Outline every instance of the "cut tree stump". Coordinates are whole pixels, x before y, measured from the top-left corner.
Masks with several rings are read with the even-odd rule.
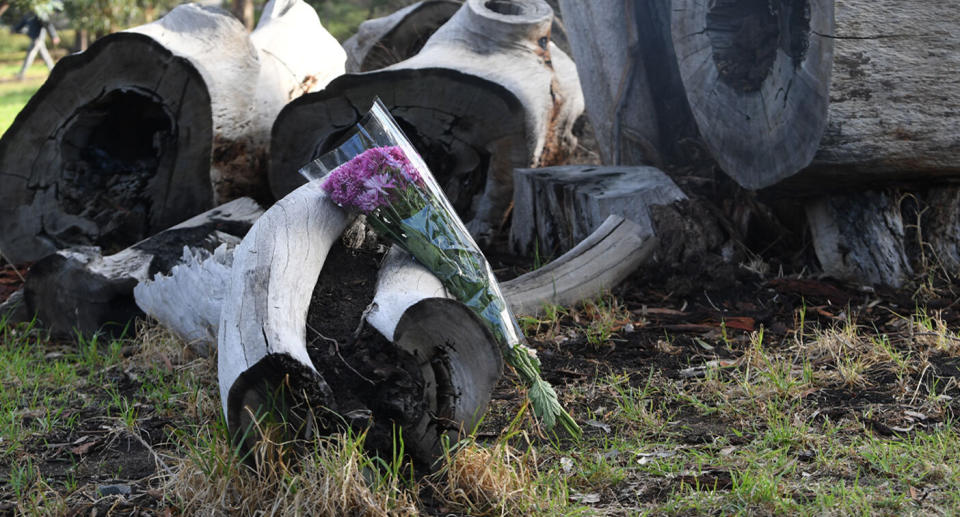
[[[0,250],[14,263],[36,260],[67,246],[98,245],[110,254],[224,201],[247,195],[269,202],[265,176],[265,154],[273,121],[283,104],[303,92],[319,88],[333,76],[342,74],[343,51],[321,25],[311,8],[299,0],[270,1],[258,27],[251,36],[229,13],[192,4],[179,6],[156,22],[101,38],[86,51],[61,60],[0,141]],[[307,56],[302,51],[305,45],[314,50]]]
[[[343,47],[347,54],[346,69],[348,73],[364,72],[383,68],[411,57],[420,51],[428,39],[438,28],[449,20],[463,3],[453,0],[425,0],[405,7],[387,16],[367,20],[360,24],[356,33],[344,42]]]
[[[92,335],[108,325],[111,332],[118,334],[138,316],[143,314],[134,302],[134,288],[137,283],[159,273],[168,273],[180,262],[184,248],[212,251],[222,244],[236,244],[262,212],[258,204],[249,198],[241,198],[194,217],[115,254],[103,256],[98,248],[93,247],[64,249],[37,262],[27,275],[24,291],[27,312],[38,316],[39,320],[54,333],[63,336]]]
[[[833,0],[676,0],[613,0],[601,3],[560,0],[561,7],[588,104],[588,114],[595,129],[604,163],[627,164],[683,165],[702,157],[696,152],[703,145],[722,170],[745,188],[756,189],[768,186],[796,173],[812,161],[825,126],[833,40]]]
[[[513,252],[522,255],[548,257],[567,251],[586,239],[612,214],[622,216],[637,225],[637,237],[643,240],[654,235],[654,227],[650,215],[650,207],[669,204],[685,199],[685,195],[667,175],[654,167],[604,167],[572,165],[533,169],[516,169],[515,174],[514,204],[510,234],[510,244]]]
[[[277,118],[273,134],[270,170],[271,188],[280,197],[304,181],[295,171],[336,144],[340,136],[364,114],[375,96],[379,96],[416,146],[475,236],[486,237],[500,225],[512,197],[512,168],[556,164],[572,151],[577,141],[570,130],[584,105],[574,64],[548,40],[553,11],[541,0],[511,2],[468,0],[452,18],[432,35],[418,55],[379,71],[345,75],[331,82],[324,91],[304,96],[289,104]]]

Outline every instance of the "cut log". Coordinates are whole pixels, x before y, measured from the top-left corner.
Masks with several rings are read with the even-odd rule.
[[[470,0],[429,39],[418,55],[385,69],[366,73],[345,75],[331,82],[324,91],[302,97],[288,105],[278,117],[273,134],[270,174],[271,186],[275,195],[282,196],[304,181],[295,174],[300,167],[333,146],[346,128],[353,126],[369,106],[378,94],[421,153],[475,236],[487,236],[502,220],[512,197],[512,168],[554,164],[563,159],[576,145],[571,129],[584,104],[572,61],[548,41],[552,10],[541,0],[526,0],[514,3],[477,0]]]
[[[134,302],[133,290],[137,283],[159,273],[168,273],[181,259],[184,247],[212,251],[222,244],[236,244],[262,212],[261,208],[250,198],[241,198],[199,215],[136,244],[116,254],[103,256],[98,248],[71,248],[60,251],[39,261],[31,268],[24,285],[27,313],[36,313],[41,321],[57,335],[72,336],[77,332],[84,336],[89,336],[109,325],[110,332],[119,333],[135,318],[143,314]]]
[[[23,287],[11,293],[9,297],[0,304],[0,320],[8,324],[25,322],[31,320],[33,315],[28,312],[24,300],[24,296]]]
[[[462,4],[453,0],[425,0],[405,7],[387,16],[368,20],[360,24],[356,33],[344,42],[343,47],[347,54],[346,69],[348,73],[364,72],[384,68],[413,56],[421,50],[429,37],[442,25],[449,20]]]
[[[298,0],[268,3],[261,25],[252,37],[229,13],[192,4],[179,6],[156,22],[101,38],[85,52],[63,58],[0,141],[0,250],[15,263],[36,260],[67,246],[97,245],[111,254],[222,201],[251,194],[266,202],[265,155],[273,119],[283,104],[306,89],[317,88],[342,69],[343,53],[325,32],[310,8]],[[317,49],[309,60],[300,56],[303,43]]]
[[[535,253],[542,257],[554,256],[572,248],[590,235],[612,214],[620,215],[636,224],[638,228],[638,237],[642,240],[654,235],[654,228],[650,216],[650,207],[673,203],[687,197],[666,174],[652,167],[623,167],[557,166],[540,169],[516,169],[515,174],[514,206],[510,234],[510,244],[514,253],[530,256]]]
[[[561,0],[561,7],[588,101],[588,113],[595,130],[604,162],[615,164],[653,163],[661,166],[686,164],[698,158],[697,146],[705,146],[718,165],[741,186],[755,190],[770,185],[796,173],[811,162],[826,123],[826,109],[832,56],[833,2],[829,0],[721,0],[707,3],[701,0],[610,1],[603,4]]]
[[[457,439],[457,433],[469,432],[480,421],[502,372],[502,357],[494,339],[481,321],[463,304],[453,300],[436,277],[404,251],[394,247],[385,259],[379,276],[374,301],[366,320],[383,335],[416,357],[427,388],[427,410],[414,428],[404,430],[404,435],[415,440],[417,450],[427,452],[435,458],[441,451],[442,435],[447,434],[450,439]]]
[[[586,239],[554,261],[543,267],[501,284],[503,292],[516,314],[540,314],[547,305],[570,306],[584,300],[591,299],[614,287],[650,259],[657,246],[657,239],[646,229],[618,215],[610,215],[604,223]]]
[[[960,70],[960,37],[957,30],[960,19],[956,4],[948,0],[935,0],[923,2],[898,2],[894,0],[836,0],[835,54],[828,123],[821,145],[812,165],[783,186],[785,192],[823,193],[823,188],[875,188],[889,182],[924,181],[960,175],[960,83],[954,74],[944,72]]]
[[[270,398],[284,385],[294,394],[305,393],[310,406],[338,410],[336,386],[329,386],[307,354],[306,321],[312,291],[330,248],[350,222],[347,214],[331,202],[316,182],[310,182],[284,198],[261,218],[236,250],[229,290],[219,323],[218,355],[221,396],[228,424],[234,435],[244,435],[252,428],[253,416],[263,411],[295,411],[277,406]],[[458,430],[481,416],[500,373],[500,354],[493,339],[472,313],[458,302],[439,297],[435,287],[439,281],[409,259],[394,253],[385,265],[377,291],[397,289],[412,303],[395,313],[392,293],[376,295],[391,302],[390,311],[377,313],[370,317],[391,329],[383,335],[416,357],[425,382],[426,409],[415,426],[403,430],[407,451],[428,466],[440,453],[440,435],[451,429]],[[333,427],[327,422],[313,420],[307,413],[278,415],[285,421],[315,422],[318,433]],[[326,307],[324,317],[338,318],[337,307]]]

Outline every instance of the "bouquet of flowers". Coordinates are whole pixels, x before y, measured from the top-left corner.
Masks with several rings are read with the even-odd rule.
[[[309,179],[323,178],[322,187],[339,206],[364,214],[375,231],[402,247],[440,279],[447,291],[468,307],[483,321],[499,344],[507,363],[515,369],[528,390],[528,397],[535,413],[548,429],[559,423],[572,436],[580,436],[580,429],[570,415],[561,407],[555,389],[540,376],[540,364],[533,351],[527,347],[521,331],[501,292],[490,266],[432,176],[422,159],[399,129],[382,103],[377,98],[370,113],[357,125],[358,132],[336,149],[307,165],[300,172]]]

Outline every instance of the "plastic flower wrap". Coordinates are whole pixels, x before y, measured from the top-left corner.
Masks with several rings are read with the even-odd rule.
[[[447,291],[480,317],[497,341],[507,363],[515,369],[528,390],[528,395],[534,411],[546,428],[553,428],[558,422],[570,435],[578,436],[581,431],[570,415],[561,407],[554,388],[540,376],[540,364],[532,350],[527,347],[521,331],[500,290],[499,285],[488,263],[421,158],[400,130],[382,103],[377,98],[371,110],[356,126],[357,131],[340,146],[304,167],[300,172],[309,179],[322,179],[322,187],[340,207],[366,215],[366,220],[374,230],[403,248],[441,280]]]

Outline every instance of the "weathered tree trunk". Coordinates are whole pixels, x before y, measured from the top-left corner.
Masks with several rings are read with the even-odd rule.
[[[599,2],[560,1],[588,103],[588,113],[595,128],[604,162],[615,164],[651,163],[661,166],[685,164],[698,158],[697,148],[704,145],[721,168],[744,188],[757,189],[774,184],[808,165],[816,150],[825,125],[832,50],[833,4],[831,0],[720,0],[708,3],[702,0],[614,0]]]
[[[429,37],[442,25],[448,21],[461,6],[461,2],[453,0],[426,0],[409,5],[387,16],[368,20],[360,24],[356,33],[344,42],[343,46],[347,55],[346,68],[347,73],[364,72],[383,68],[411,57],[421,50]]]
[[[668,204],[687,198],[684,194],[666,174],[652,167],[602,167],[573,165],[533,169],[516,169],[515,174],[514,204],[510,234],[510,244],[513,252],[522,255],[538,254],[542,257],[554,256],[570,249],[588,237],[612,214],[621,216],[637,224],[641,240],[654,235],[654,230],[649,211],[651,206]]]
[[[134,288],[136,284],[156,274],[167,273],[182,260],[184,248],[211,251],[223,244],[235,245],[262,212],[261,208],[250,198],[242,198],[211,210],[170,228],[113,255],[103,256],[97,247],[64,249],[37,262],[30,270],[24,286],[26,308],[29,314],[34,314],[57,335],[73,336],[76,331],[88,337],[110,323],[113,333],[120,333],[135,317],[143,315],[134,302]]]
[[[477,0],[470,0],[430,38],[418,55],[382,70],[359,74],[347,74],[334,81],[322,92],[302,97],[283,110],[274,127],[270,170],[271,188],[280,197],[302,183],[295,171],[333,145],[343,131],[355,123],[378,94],[422,154],[457,209],[475,235],[486,236],[501,222],[512,196],[512,168],[556,164],[574,148],[576,140],[570,131],[584,104],[572,61],[548,41],[552,10],[541,0],[525,0],[511,3]]]
[[[70,245],[97,245],[112,253],[217,203],[247,195],[269,201],[265,175],[265,153],[274,116],[290,98],[323,85],[322,81],[342,71],[343,51],[322,28],[313,10],[298,0],[269,3],[253,37],[227,13],[191,5],[181,5],[156,22],[99,39],[88,51],[63,58],[0,141],[0,250],[14,262],[32,261]],[[316,49],[309,59],[302,57],[302,45]]]
[[[839,189],[877,187],[883,184],[937,180],[960,175],[960,83],[953,72],[960,69],[960,14],[955,3],[948,0],[918,2],[836,0],[835,56],[830,94],[829,121],[819,150],[812,165],[783,186],[788,192],[822,193],[824,186]]]

